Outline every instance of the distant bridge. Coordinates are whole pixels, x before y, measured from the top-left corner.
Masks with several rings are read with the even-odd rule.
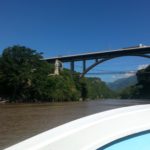
[[[127,56],[137,56],[141,57],[150,58],[150,46],[146,46],[141,44],[139,46],[129,47],[115,50],[109,51],[103,51],[87,53],[74,55],[61,56],[59,57],[46,58],[43,60],[49,61],[47,62],[55,64],[55,74],[59,74],[59,70],[61,66],[61,63],[70,62],[70,68],[73,73],[74,71],[74,63],[77,61],[82,61],[83,63],[83,70],[81,74],[81,77],[85,75],[86,73],[99,64],[100,64],[108,60],[120,57]],[[87,67],[86,66],[86,61],[88,61],[89,60],[95,60],[95,61],[91,66]]]

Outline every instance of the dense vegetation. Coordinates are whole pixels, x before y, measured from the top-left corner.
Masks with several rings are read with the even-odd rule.
[[[138,83],[135,85],[129,87],[123,90],[120,95],[121,95],[121,98],[128,99],[126,98],[130,99],[134,99],[132,98],[139,99],[150,99],[150,65],[146,68],[138,71],[137,74],[136,73]]]
[[[64,69],[59,76],[50,75],[54,72],[54,66],[42,60],[42,53],[38,53],[38,52],[29,48],[22,46],[12,46],[14,47],[9,47],[5,49],[0,57],[0,95],[1,99],[6,99],[11,102],[41,102],[64,101],[74,101],[85,100],[89,98],[91,99],[104,98],[108,98],[113,96],[112,92],[100,79],[94,78],[95,79],[89,78],[79,78],[79,73],[72,75],[68,69]]]
[[[88,98],[93,99],[99,99],[108,98],[112,98],[116,97],[115,93],[110,90],[105,83],[106,82],[101,81],[101,79],[99,78],[86,78],[87,87],[88,91]],[[103,92],[100,92],[101,91]]]

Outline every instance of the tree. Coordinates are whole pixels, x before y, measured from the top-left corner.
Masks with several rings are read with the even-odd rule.
[[[137,75],[137,78],[138,82],[137,87],[139,87],[139,91],[138,89],[139,93],[139,98],[146,98],[147,99],[148,98],[149,100],[150,96],[150,87],[149,89],[150,85],[150,65],[144,69],[138,71],[136,75]]]
[[[138,71],[136,75],[137,75],[138,84],[146,85],[150,85],[150,65],[144,69]]]
[[[53,92],[51,94],[53,100],[58,101],[74,101],[79,100],[80,96],[80,91],[77,90],[75,83],[70,71],[66,69],[62,70],[59,76],[53,76],[49,79],[53,84]]]
[[[14,47],[9,47],[5,49],[4,50],[1,57],[0,64],[1,75],[0,75],[2,79],[1,81],[1,85],[4,85],[3,90],[5,92],[4,94],[9,96],[10,97],[15,101],[17,99],[26,100],[32,98],[34,98],[34,94],[36,93],[40,95],[40,90],[42,86],[42,82],[44,82],[45,78],[49,73],[51,69],[51,68],[46,62],[42,61],[41,62],[42,57],[41,53],[39,53],[35,50],[30,49],[23,46],[12,46]],[[31,90],[32,94],[28,91]]]

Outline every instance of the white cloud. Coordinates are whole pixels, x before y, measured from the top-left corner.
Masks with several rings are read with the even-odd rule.
[[[114,75],[112,75],[113,82],[114,81],[124,77],[121,76],[123,75],[116,74]]]
[[[125,74],[124,73],[124,78],[127,78],[135,75],[137,73],[132,71],[130,72],[129,72]]]
[[[137,73],[135,71],[132,71],[128,72],[124,74],[116,74],[112,76],[113,80],[117,80],[123,78],[127,78],[135,75]]]
[[[136,73],[136,71],[131,71],[129,72],[128,72],[124,74],[116,74],[112,76],[112,80],[115,80],[113,81],[123,78],[127,78],[135,75]],[[139,65],[137,68],[137,70],[145,69],[146,67],[150,65],[150,64],[141,64],[143,65]]]
[[[137,70],[145,69],[148,65],[149,67],[149,64],[142,64],[141,66],[140,64],[137,68]]]

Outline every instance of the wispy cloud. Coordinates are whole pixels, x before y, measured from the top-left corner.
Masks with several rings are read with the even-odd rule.
[[[149,64],[141,64],[143,65],[139,65],[137,68],[137,70],[145,69],[145,68],[149,66]]]
[[[124,78],[127,78],[135,75],[137,73],[134,71],[130,71],[132,72],[129,72],[125,74],[124,73]]]
[[[135,76],[136,72],[135,70],[133,71],[131,71],[124,74],[118,74],[112,75],[112,80],[114,81],[122,78],[126,78],[130,77]],[[137,71],[143,69],[144,69],[150,65],[150,64],[143,64],[138,66],[137,67]]]
[[[135,71],[132,71],[128,72],[124,74],[116,74],[112,76],[113,80],[117,80],[123,78],[127,78],[135,75],[137,73]]]

